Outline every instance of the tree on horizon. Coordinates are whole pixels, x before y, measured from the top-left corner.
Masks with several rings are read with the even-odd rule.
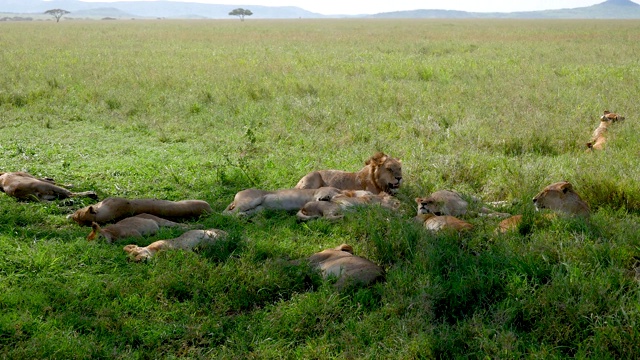
[[[232,16],[238,16],[242,22],[243,20],[244,22],[244,17],[253,15],[253,13],[248,9],[238,8],[233,10],[228,14]]]

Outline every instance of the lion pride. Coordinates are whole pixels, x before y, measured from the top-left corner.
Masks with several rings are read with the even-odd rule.
[[[365,162],[365,167],[357,172],[349,172],[338,170],[324,170],[314,171],[306,175],[299,181],[295,187],[297,189],[310,189],[328,186],[335,187],[342,190],[366,190],[376,194],[382,192],[386,192],[392,195],[396,194],[402,182],[402,165],[400,160],[391,157],[381,152],[378,152]]]

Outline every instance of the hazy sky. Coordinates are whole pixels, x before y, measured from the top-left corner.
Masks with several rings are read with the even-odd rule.
[[[231,5],[244,5],[248,8],[252,5],[279,6],[295,6],[310,11],[326,15],[345,14],[370,14],[384,12],[404,10],[427,9],[461,10],[475,12],[503,12],[526,11],[582,7],[604,2],[606,0],[425,0],[421,1],[413,0],[364,0],[360,1],[352,0],[243,0],[239,1],[231,0],[170,0],[173,1],[194,2]],[[103,1],[124,1],[122,0],[81,0],[90,2]],[[137,0],[141,1],[163,1],[161,0]]]

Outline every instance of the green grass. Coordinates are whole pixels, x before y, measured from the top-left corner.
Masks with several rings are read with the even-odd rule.
[[[207,200],[216,212],[197,222],[231,233],[227,241],[192,253],[168,252],[145,264],[128,263],[121,246],[179,236],[180,230],[168,229],[151,238],[108,243],[86,241],[89,230],[66,221],[66,215],[90,202],[22,203],[3,195],[0,201],[0,358],[120,358],[124,359],[171,358],[639,358],[640,291],[633,270],[640,251],[640,170],[638,166],[640,69],[637,21],[351,20],[149,21],[0,23],[0,171],[25,171],[106,196]],[[326,167],[355,171],[377,150],[402,159],[405,183],[400,191],[401,212],[367,209],[349,213],[343,221],[298,223],[293,215],[269,211],[243,220],[220,215],[237,191],[250,187],[273,189],[293,187],[306,172]],[[526,224],[517,232],[497,237],[494,218],[471,218],[476,230],[464,235],[431,235],[409,221],[415,212],[414,198],[445,187],[490,201],[507,200],[512,204],[503,211],[525,214]],[[357,252],[386,268],[386,282],[339,293],[307,268],[287,262],[342,243],[352,244]],[[593,209],[591,220],[557,218],[549,222],[532,210],[531,199],[545,184],[569,180]],[[585,146],[603,110],[617,111],[628,118],[613,127],[607,150],[585,154]]]

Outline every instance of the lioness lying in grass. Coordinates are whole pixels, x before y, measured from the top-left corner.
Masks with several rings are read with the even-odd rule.
[[[160,218],[153,215],[143,213],[135,216],[126,218],[114,224],[101,228],[98,223],[93,222],[91,232],[86,239],[93,240],[98,236],[104,237],[108,243],[127,237],[141,237],[156,234],[161,227],[186,227],[187,225]]]
[[[190,218],[211,213],[212,209],[207,202],[199,200],[191,200],[173,201],[153,199],[127,199],[115,197],[110,197],[98,203],[78,210],[69,217],[81,226],[90,226],[94,223],[102,224],[132,216],[144,213],[154,215],[160,217],[169,219]]]
[[[418,214],[423,213],[421,214],[431,213],[438,216],[443,215],[458,216],[476,214],[493,217],[507,217],[511,214],[497,212],[482,205],[479,199],[472,198],[474,205],[478,206],[477,212],[472,212],[468,203],[459,193],[449,190],[440,190],[433,193],[427,197],[415,199],[418,205]]]
[[[357,206],[378,205],[390,209],[395,210],[400,207],[400,202],[392,196],[384,192],[376,194],[366,191],[361,191],[345,190],[331,199],[331,201],[312,201],[307,203],[300,209],[296,215],[299,219],[305,221],[320,218],[334,220],[343,218],[343,210]]]
[[[140,247],[134,244],[124,246],[123,250],[127,253],[130,260],[138,262],[149,259],[155,255],[158,251],[169,250],[191,250],[199,245],[211,244],[227,236],[226,232],[216,229],[209,229],[207,230],[192,230],[188,231],[176,238],[156,241],[145,247]]]
[[[357,172],[349,172],[338,170],[321,170],[312,172],[306,175],[299,181],[295,187],[297,189],[312,189],[327,186],[335,187],[344,190],[365,190],[377,194],[381,192],[385,192],[394,195],[398,190],[402,181],[402,165],[400,160],[391,157],[381,152],[379,152],[365,162],[365,167]]]
[[[369,285],[377,281],[384,279],[384,270],[379,266],[367,259],[354,255],[352,246],[346,244],[342,244],[334,249],[328,249],[312,255],[307,259],[311,267],[320,271],[325,279],[333,278],[337,279],[334,285],[339,291],[350,285]]]
[[[590,215],[590,209],[588,205],[575,191],[571,183],[565,181],[561,181],[547,186],[536,195],[532,200],[537,211],[548,209],[558,213],[570,216],[576,216],[588,218]],[[515,215],[502,221],[498,226],[496,230],[497,233],[505,233],[517,229],[523,219],[523,215]],[[545,214],[545,219],[550,220],[554,216],[550,214]]]
[[[53,180],[49,178],[37,178],[25,172],[8,172],[6,173],[0,173],[0,191],[4,192],[8,195],[21,200],[27,200],[48,201],[58,199],[63,199],[73,197],[88,197],[97,201],[98,197],[94,191],[78,192],[77,194],[55,184]]]
[[[335,196],[341,193],[339,189],[332,187],[323,187],[316,189],[287,189],[272,191],[253,189],[242,190],[235,195],[233,202],[229,204],[223,212],[225,214],[249,215],[264,210],[279,210],[292,211],[301,209],[307,203],[311,201],[329,201]]]

